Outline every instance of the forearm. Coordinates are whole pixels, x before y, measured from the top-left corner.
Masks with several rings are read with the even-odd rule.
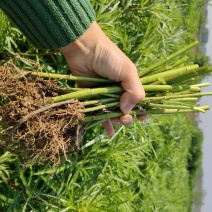
[[[17,0],[2,0],[0,6],[5,13],[27,38],[31,43],[37,47],[42,48],[49,48],[54,49],[59,48],[65,46],[74,41],[84,33],[88,29],[95,18],[95,14],[88,0],[65,0],[61,1],[57,0]]]

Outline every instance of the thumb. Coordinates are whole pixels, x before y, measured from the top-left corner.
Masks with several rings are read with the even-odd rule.
[[[136,67],[135,68],[134,64],[129,66],[123,66],[125,67],[123,71],[122,69],[121,84],[125,92],[122,95],[120,99],[120,108],[124,114],[128,114],[138,102],[145,98],[145,92],[140,80],[138,74]],[[131,68],[126,68],[129,67]]]

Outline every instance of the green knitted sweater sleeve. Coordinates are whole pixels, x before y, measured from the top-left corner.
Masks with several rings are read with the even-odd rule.
[[[32,44],[39,48],[49,48],[54,49],[65,46],[74,41],[86,31],[94,20],[95,18],[95,13],[89,1],[90,0],[1,0],[0,7],[11,20],[20,30],[27,38]]]

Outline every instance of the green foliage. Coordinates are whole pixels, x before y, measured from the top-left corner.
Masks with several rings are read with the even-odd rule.
[[[193,0],[176,2],[175,0],[165,1],[167,0],[153,1],[147,0],[143,1],[137,0],[126,1],[128,0],[120,1],[116,0],[110,1],[99,1],[93,0],[92,2],[97,12],[97,19],[101,26],[109,37],[135,62],[140,71],[144,68],[161,59],[163,59],[171,53],[183,47],[187,44],[197,39],[194,36],[199,26],[199,21],[202,16],[203,10],[203,5],[202,1]],[[106,15],[107,16],[102,16],[102,10]],[[197,21],[194,23],[194,16]]]
[[[165,211],[187,211],[191,210],[193,180],[200,163],[202,134],[184,115],[155,115],[143,123],[136,121],[132,127],[117,127],[117,134],[113,139],[105,135],[100,125],[87,131],[82,143],[84,147],[78,154],[70,156],[68,161],[56,167],[50,167],[46,164],[39,163],[25,168],[21,166],[19,158],[14,158],[8,153],[0,152],[0,211],[130,211]],[[170,54],[196,39],[195,34],[199,26],[199,20],[201,16],[201,0],[159,0],[155,1],[149,0],[91,0],[96,12],[96,19],[105,32],[136,64],[139,70],[163,59]],[[48,72],[67,74],[69,70],[63,57],[59,52],[37,49],[31,45],[22,35],[7,19],[0,11],[0,53],[1,61],[5,62],[12,56],[18,58],[17,53],[26,58],[17,60],[18,65],[26,69],[40,68]],[[28,60],[29,55],[36,66],[29,65]]]
[[[14,155],[8,152],[3,153],[0,157],[0,184],[2,181],[6,181],[4,180],[9,177],[9,168],[8,163],[14,162],[13,161],[17,158]]]
[[[191,146],[189,151],[188,160],[188,168],[190,175],[191,182],[191,186],[194,186],[194,182],[193,180],[195,177],[199,168],[200,168],[202,156],[202,152],[201,150],[203,139],[203,134],[202,132],[195,129],[193,129],[192,141]]]
[[[29,48],[29,44],[25,37],[23,36],[19,30],[12,25],[0,9],[0,31],[1,29],[0,38],[0,52],[6,51],[19,52],[22,50],[23,51]]]
[[[192,149],[196,147],[198,138],[194,138],[196,129],[192,124],[187,121],[185,115],[180,115],[175,116],[169,115],[152,116],[148,121],[141,123],[136,121],[132,127],[121,127],[113,140],[104,134],[98,135],[99,131],[94,129],[88,135],[95,140],[92,145],[87,147],[77,155],[70,157],[68,162],[52,168],[44,164],[39,164],[26,168],[22,168],[17,160],[14,165],[14,170],[9,179],[15,180],[16,188],[10,186],[13,184],[4,183],[2,193],[7,199],[1,203],[3,209],[9,208],[12,211],[18,208],[23,208],[27,211],[35,209],[39,211],[138,211],[176,211],[184,211],[184,209],[190,207],[191,201],[190,173],[187,168],[188,166],[188,160],[193,154]],[[192,139],[196,139],[195,143]]]
[[[191,60],[195,62],[194,63],[199,65],[200,67],[205,66],[210,66],[211,64],[210,57],[209,57],[206,55],[202,55],[198,53],[197,53],[193,55],[193,60]]]

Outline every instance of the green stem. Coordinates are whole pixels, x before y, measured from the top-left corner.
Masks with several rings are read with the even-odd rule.
[[[210,86],[210,83],[201,83],[199,84],[195,84],[191,86],[201,87],[205,87]]]
[[[81,103],[84,105],[84,106],[98,104],[106,103],[111,102],[117,101],[117,98],[106,98],[108,99],[95,100],[85,101]]]
[[[175,95],[184,95],[191,94],[190,90],[183,90],[185,91],[181,91],[176,93],[171,92],[166,94],[166,96]]]
[[[190,49],[199,44],[199,43],[200,42],[196,41],[190,44],[178,51],[174,53],[162,60],[147,68],[143,70],[139,73],[139,77],[145,76],[145,75],[149,73],[156,68],[161,66],[167,62],[180,55],[186,51]]]
[[[151,75],[154,74],[159,73],[170,70],[170,69],[174,69],[176,67],[180,65],[183,67],[184,65],[184,61],[185,63],[188,59],[188,56],[184,56],[184,57],[178,60],[172,65],[163,67],[157,70],[153,71],[147,75]]]
[[[192,97],[188,98],[177,98],[171,101],[169,99],[168,102],[175,102],[175,104],[178,103],[183,103],[180,101],[187,102],[194,102],[198,101],[198,98],[196,97]]]
[[[119,100],[120,96],[121,95],[115,94],[103,94],[103,96],[115,98],[117,99],[118,98]]]
[[[106,109],[106,108],[119,106],[119,102],[111,102],[113,103],[104,104],[106,105],[101,105],[93,107],[80,110],[79,112],[85,113],[88,112],[93,112],[99,110]]]
[[[167,84],[171,84],[180,83],[185,80],[187,80],[191,78],[195,77],[208,73],[212,72],[212,68],[206,67],[199,67],[201,68],[191,70],[193,69],[187,70],[186,71],[179,73],[181,74],[165,77],[164,80]],[[161,81],[159,80],[152,83],[154,85],[160,85],[161,83]]]
[[[166,100],[162,103],[168,104],[166,105],[170,104],[175,105],[182,105],[191,107],[195,107],[194,106],[193,104],[188,104],[188,102],[197,102],[198,100],[198,98],[194,97],[196,98],[192,97],[194,98],[188,98],[178,99],[170,100]]]
[[[149,101],[154,101],[165,100],[176,99],[183,98],[198,97],[207,96],[212,95],[212,92],[203,92],[201,93],[188,94],[178,95],[179,94],[171,95],[164,96],[152,97],[147,97],[143,99],[143,100],[138,103],[141,104],[141,105]]]
[[[105,120],[96,120],[98,121],[93,120],[95,121],[91,121],[86,125],[86,129],[89,129],[103,123]]]
[[[52,98],[52,100],[54,103],[76,98],[79,100],[92,98],[93,97],[100,94],[115,93],[121,93],[123,90],[124,89],[120,86],[113,86],[115,87],[110,87],[98,88],[88,89],[80,91],[78,91],[71,93],[66,94],[58,96]]]
[[[164,104],[158,104],[150,103],[148,106],[149,110],[150,108],[159,109],[193,109],[193,111],[205,112],[206,111],[201,108],[191,105],[175,105],[177,104],[172,105],[168,104],[169,105],[162,103]]]
[[[171,91],[175,92],[180,91],[189,90],[197,92],[201,91],[200,90],[200,88],[196,86],[197,87],[190,85],[181,85],[183,86],[177,85],[172,85],[174,86],[170,85],[143,85],[145,92],[149,92],[154,91],[154,92],[165,91]]]
[[[191,71],[191,70],[193,71],[200,67],[196,64],[194,65],[192,65],[184,67],[171,70],[156,74],[140,78],[141,81],[143,85],[149,84],[155,82],[156,80],[157,82],[159,78],[163,78],[168,77],[180,75],[185,72]]]
[[[130,115],[136,115],[153,114],[170,114],[181,113],[194,112],[194,110],[192,109],[151,109],[149,110],[143,111],[139,110],[135,110],[131,111]],[[102,121],[117,117],[121,116],[124,114],[121,112],[113,112],[115,113],[104,114],[96,116],[86,116],[83,120],[84,123],[86,123],[94,121]],[[203,106],[198,106],[203,110],[209,110],[209,105],[205,105]]]
[[[99,83],[102,82],[106,83],[110,83],[115,82],[104,78],[97,78],[85,77],[79,76],[67,75],[59,74],[49,73],[33,71],[31,73],[30,71],[31,76],[46,78],[49,78],[61,80],[63,79],[73,81],[78,81],[91,82],[95,82]],[[26,74],[30,73],[28,72],[27,72],[25,71]]]
[[[72,88],[60,88],[59,86],[58,90],[60,94],[63,94],[73,92],[88,89],[86,88],[80,88],[76,87]]]

